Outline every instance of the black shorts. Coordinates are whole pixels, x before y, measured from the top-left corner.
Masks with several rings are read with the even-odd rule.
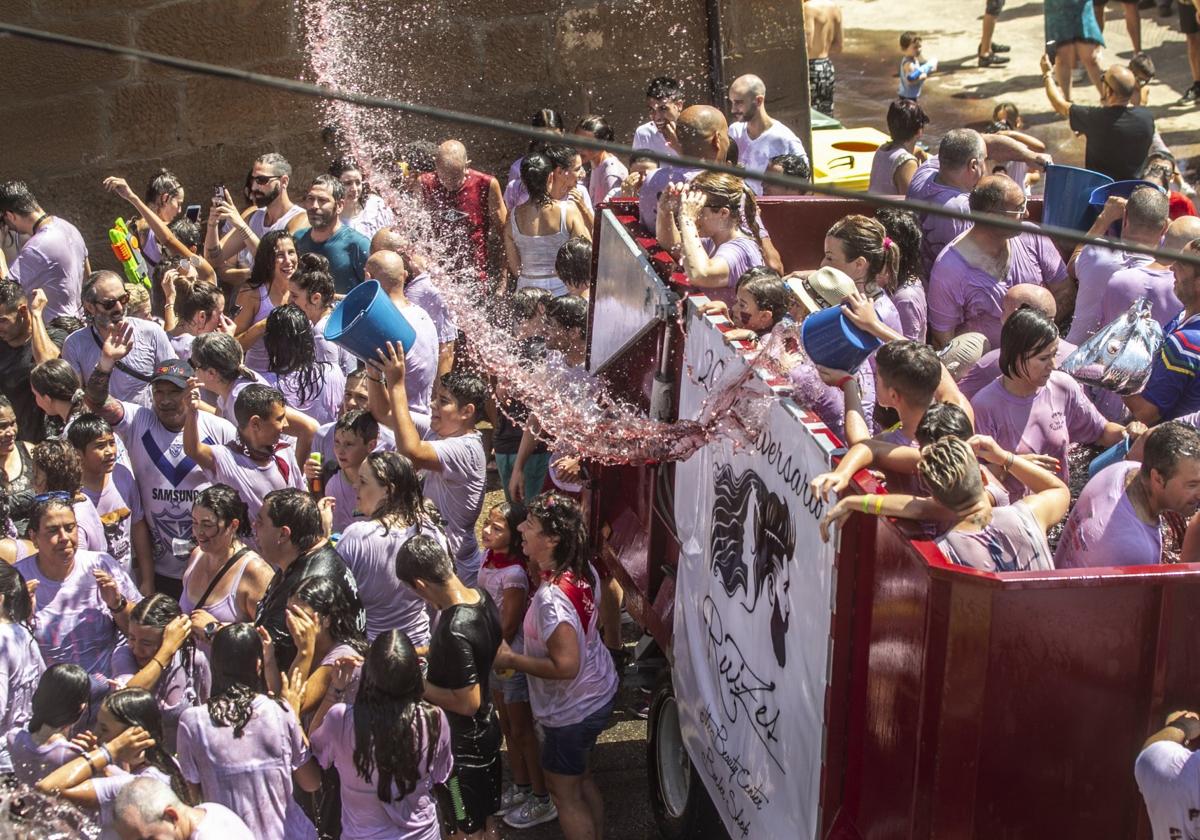
[[[493,711],[491,726],[478,739],[471,739],[470,746],[452,737],[452,751],[454,755],[454,766],[450,776],[444,784],[436,787],[438,805],[443,829],[448,834],[459,831],[467,835],[484,829],[488,817],[499,809],[502,789],[502,775],[500,754],[501,734],[498,719]]]
[[[1178,2],[1178,12],[1182,34],[1189,35],[1200,34],[1200,24],[1197,20],[1197,7],[1193,5],[1186,5]]]
[[[985,7],[985,14],[993,16],[998,16],[1004,8],[1005,0],[987,0]]]

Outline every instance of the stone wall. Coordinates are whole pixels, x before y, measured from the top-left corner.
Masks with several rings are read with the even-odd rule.
[[[107,174],[124,175],[138,192],[160,165],[169,168],[183,179],[191,202],[205,203],[215,183],[239,187],[254,156],[271,149],[285,154],[295,167],[293,199],[329,159],[320,135],[326,118],[315,101],[237,82],[201,77],[96,53],[3,36],[5,82],[0,107],[4,152],[3,178],[27,179],[46,209],[78,223],[99,265],[111,261],[104,230],[129,205],[102,192],[99,184]],[[645,82],[662,73],[685,79],[697,101],[708,98],[707,22],[705,0],[443,0],[437,3],[391,0],[356,0],[356,6],[372,13],[359,31],[357,48],[392,57],[396,96],[517,121],[541,107],[557,107],[572,121],[588,111],[607,115],[622,139],[643,119]],[[94,0],[1,0],[4,21],[287,77],[310,79],[305,50],[306,0],[123,0],[117,7]],[[798,0],[722,0],[726,80],[751,69],[767,78],[771,105],[784,118],[797,107],[795,38],[802,38]],[[498,173],[522,150],[523,140],[407,118],[397,124],[397,141],[463,137],[477,166]]]

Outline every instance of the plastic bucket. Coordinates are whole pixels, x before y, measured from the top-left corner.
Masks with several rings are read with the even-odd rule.
[[[803,322],[801,329],[802,340],[807,354],[816,364],[833,369],[854,372],[882,342],[876,337],[856,327],[844,315],[840,306],[833,306],[808,316]]]
[[[354,287],[336,306],[326,322],[324,333],[326,339],[340,345],[364,361],[377,360],[376,351],[383,348],[388,341],[400,342],[407,352],[415,341],[416,334],[411,325],[375,280],[369,280]]]
[[[1134,179],[1130,180],[1117,181],[1096,188],[1091,192],[1089,203],[1097,207],[1102,207],[1110,196],[1128,198],[1134,190],[1142,186],[1148,186],[1157,189],[1160,193],[1164,192],[1158,184],[1145,180]]]
[[[1132,445],[1132,440],[1126,435],[1122,441],[1118,442],[1095,457],[1088,466],[1088,474],[1089,480],[1102,470],[1125,459]]]
[[[1049,226],[1058,226],[1085,232],[1094,220],[1098,212],[1091,202],[1091,197],[1096,189],[1113,183],[1113,179],[1105,175],[1081,168],[1053,164],[1046,167],[1046,174],[1042,223]]]

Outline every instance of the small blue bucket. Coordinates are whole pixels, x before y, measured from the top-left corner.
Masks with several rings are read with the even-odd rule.
[[[1131,448],[1133,442],[1127,434],[1121,441],[1102,452],[1092,460],[1088,467],[1088,474],[1089,480],[1102,470],[1125,459]]]
[[[858,328],[847,319],[839,306],[833,306],[808,316],[802,323],[801,336],[807,355],[817,364],[827,368],[854,372],[882,342],[876,337]]]
[[[375,280],[369,280],[356,286],[337,304],[327,321],[324,331],[325,338],[340,345],[364,361],[377,361],[376,351],[384,348],[387,341],[400,342],[406,352],[415,341],[415,330]]]
[[[1098,187],[1091,192],[1089,203],[1097,207],[1102,207],[1110,196],[1128,198],[1135,189],[1144,186],[1153,187],[1161,193],[1165,192],[1159,184],[1145,180],[1135,179],[1118,181]]]
[[[1106,175],[1081,168],[1053,164],[1046,167],[1042,224],[1086,231],[1099,213],[1090,201],[1095,190],[1113,183],[1113,179]]]

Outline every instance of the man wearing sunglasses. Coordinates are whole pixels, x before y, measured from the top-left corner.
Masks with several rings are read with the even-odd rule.
[[[63,346],[62,357],[74,367],[82,382],[87,382],[101,358],[103,345],[110,338],[129,344],[130,349],[113,370],[110,385],[110,392],[115,399],[149,408],[153,404],[150,385],[154,371],[163,362],[176,357],[165,331],[157,323],[127,316],[128,296],[121,277],[110,271],[99,271],[90,275],[83,288],[83,304],[90,324],[68,336]]]
[[[254,161],[248,183],[252,200],[256,209],[239,225],[240,217],[228,194],[220,204],[214,200],[214,210],[209,222],[211,233],[205,241],[205,256],[215,265],[225,265],[244,248],[246,261],[252,263],[259,239],[268,232],[285,229],[294,234],[308,225],[303,207],[292,202],[288,190],[292,168],[289,162],[281,154],[273,152],[262,155]],[[217,242],[215,222],[219,221],[217,209],[218,205],[225,209],[221,216],[231,222],[232,230]]]
[[[79,231],[74,225],[44,211],[26,184],[20,181],[0,182],[0,226],[28,239],[8,270],[7,278],[18,282],[29,296],[40,287],[48,300],[42,315],[46,323],[62,315],[77,317],[80,313],[80,287],[89,268],[87,248]]]

